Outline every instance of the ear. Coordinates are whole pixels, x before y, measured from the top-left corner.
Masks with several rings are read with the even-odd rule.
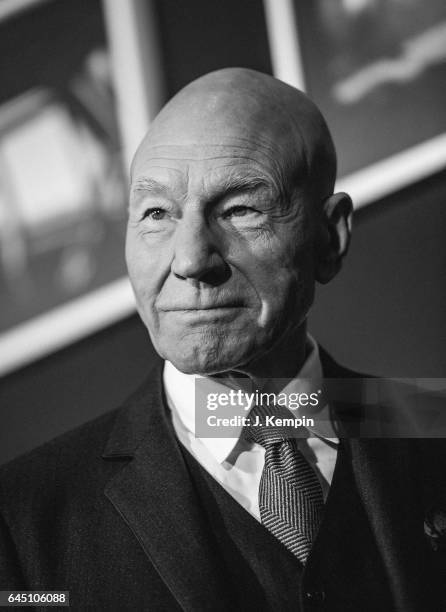
[[[352,216],[353,208],[351,198],[345,193],[341,192],[332,195],[324,201],[320,221],[320,226],[316,243],[316,265],[315,276],[317,281],[323,284],[327,283],[336,276],[341,267],[343,258],[347,253],[350,241],[352,222]]]

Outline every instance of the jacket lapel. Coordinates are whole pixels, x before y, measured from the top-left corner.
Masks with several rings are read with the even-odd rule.
[[[151,378],[120,411],[103,456],[107,460],[126,462],[124,466],[105,488],[105,494],[133,532],[144,551],[182,608],[190,611],[213,610],[224,610],[230,607],[228,588],[229,580],[225,580],[225,568],[221,565],[209,526],[200,508],[199,501],[166,414],[161,381],[162,364],[159,364]]]

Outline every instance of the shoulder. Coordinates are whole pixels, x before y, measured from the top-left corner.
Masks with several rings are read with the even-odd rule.
[[[0,555],[0,567],[10,567],[17,555],[20,559],[20,567],[27,567],[30,572],[37,571],[35,564],[39,558],[50,560],[52,550],[63,551],[70,540],[79,532],[94,533],[95,526],[99,524],[105,508],[102,492],[112,467],[109,462],[101,461],[101,452],[109,432],[112,428],[118,411],[115,410],[57,438],[1,467],[0,472],[0,541],[9,544]]]
[[[66,486],[78,491],[84,487],[86,481],[93,476],[100,479],[101,453],[119,411],[116,409],[56,438],[0,467],[0,510],[15,509],[34,503],[39,499],[40,504],[51,503],[57,491],[59,495]]]
[[[0,467],[0,513],[8,510],[13,513],[19,508],[30,507],[44,509],[57,503],[59,507],[71,504],[79,504],[84,499],[92,499],[103,487],[113,472],[113,467],[110,461],[104,461],[103,456],[105,449],[110,446],[110,441],[119,442],[122,447],[129,446],[131,440],[135,445],[147,431],[147,415],[150,411],[150,405],[157,401],[158,397],[154,390],[159,388],[161,377],[161,366],[157,363],[146,379],[122,405],[87,423],[58,437],[14,460]]]
[[[318,346],[320,359],[324,376],[324,378],[338,378],[342,379],[359,378],[373,378],[370,374],[361,373],[350,369],[339,363],[319,344]]]
[[[0,467],[0,488],[19,482],[30,488],[37,486],[39,481],[53,481],[55,473],[63,473],[67,478],[77,473],[89,474],[91,467],[99,466],[102,455],[113,432],[117,433],[121,430],[121,438],[128,436],[130,430],[138,431],[144,427],[144,419],[148,406],[159,398],[158,390],[161,384],[162,362],[157,362],[145,379],[128,398],[117,407],[82,425],[61,435]]]

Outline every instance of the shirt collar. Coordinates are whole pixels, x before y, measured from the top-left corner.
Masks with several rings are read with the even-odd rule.
[[[204,377],[197,375],[185,374],[176,369],[171,362],[165,361],[163,376],[164,387],[169,407],[171,409],[175,427],[181,429],[183,434],[189,433],[195,436],[195,379]],[[314,388],[322,385],[323,377],[322,368],[317,343],[309,333],[307,339],[307,354],[305,362],[295,378],[289,381],[281,391],[286,394],[311,392]],[[203,444],[219,463],[224,462],[234,449],[240,437],[232,437],[230,438],[199,438]],[[329,408],[327,404],[318,411],[314,428],[309,428],[311,433],[336,444],[339,443],[329,416]],[[223,392],[228,389],[225,384],[213,379],[213,390]]]

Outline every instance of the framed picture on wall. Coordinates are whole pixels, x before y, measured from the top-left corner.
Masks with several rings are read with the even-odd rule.
[[[13,0],[0,6],[0,53],[3,64],[14,68],[3,72],[0,105],[0,374],[4,374],[134,312],[134,301],[126,273],[124,250],[128,184],[127,175],[130,157],[156,109],[155,86],[150,89],[152,98],[148,100],[139,55],[144,51],[135,30],[143,5],[133,0],[124,3],[96,0]]]
[[[308,3],[297,0],[264,0],[265,10],[275,75],[307,92],[319,106],[327,120],[337,148],[339,164],[339,187],[352,195],[356,207],[363,206],[430,174],[446,166],[446,107],[444,93],[446,89],[446,4],[441,0],[432,0],[428,3],[418,0],[314,0]]]

